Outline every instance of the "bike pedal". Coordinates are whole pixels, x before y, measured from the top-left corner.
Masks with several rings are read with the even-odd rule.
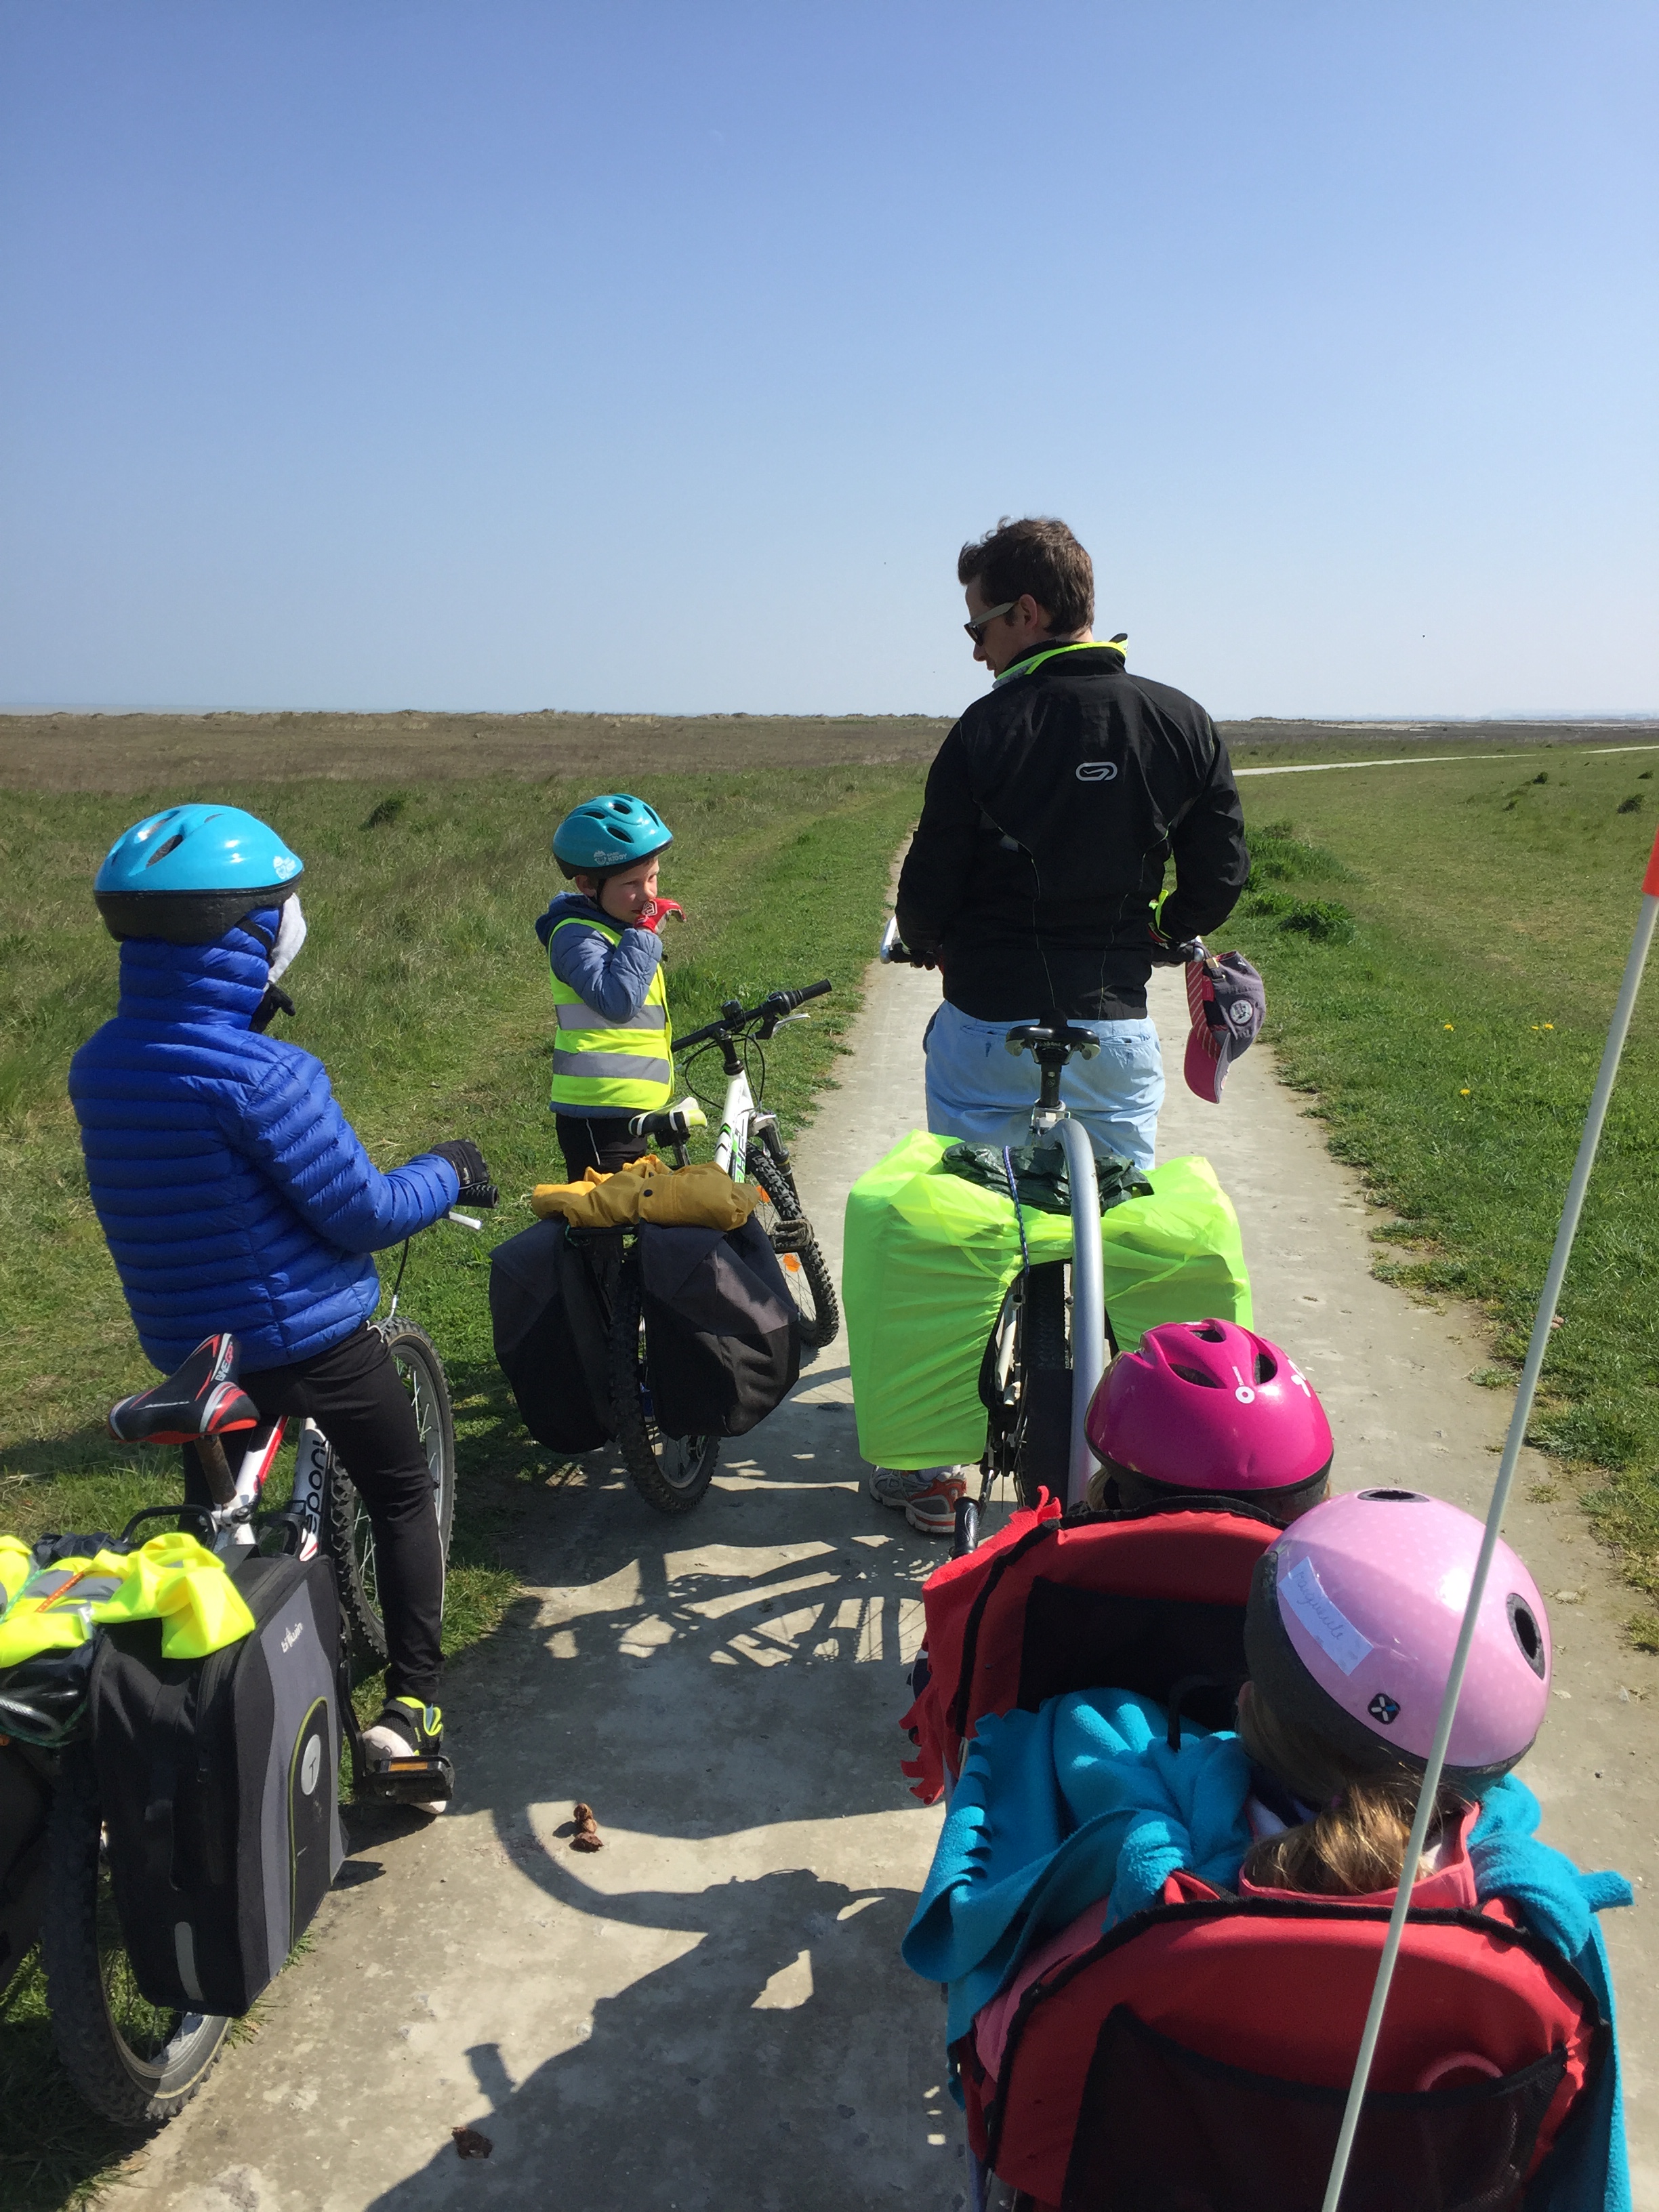
[[[428,1759],[412,1755],[365,1766],[354,1788],[354,1800],[422,1805],[453,1798],[454,1785],[453,1764],[441,1753]]]
[[[775,1252],[780,1255],[799,1254],[805,1245],[812,1240],[811,1224],[803,1216],[777,1219],[772,1230],[770,1238]]]

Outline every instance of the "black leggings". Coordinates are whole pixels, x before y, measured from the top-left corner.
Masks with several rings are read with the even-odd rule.
[[[627,1115],[586,1117],[556,1114],[556,1135],[564,1158],[568,1181],[580,1181],[589,1166],[607,1176],[623,1170],[651,1149],[644,1139],[627,1134]]]
[[[240,1384],[267,1421],[282,1416],[313,1419],[336,1451],[368,1508],[374,1535],[378,1596],[388,1643],[387,1694],[435,1702],[441,1670],[441,1647],[444,1565],[428,1465],[410,1402],[384,1340],[366,1324],[324,1352],[293,1364],[239,1376]],[[208,1503],[207,1487],[189,1447],[185,1448],[186,1495],[193,1502]]]

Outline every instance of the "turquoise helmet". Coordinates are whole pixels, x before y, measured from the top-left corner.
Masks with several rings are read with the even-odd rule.
[[[580,873],[606,874],[636,865],[672,843],[672,834],[653,808],[633,794],[612,793],[586,801],[562,820],[552,840],[552,853],[567,878]]]
[[[178,944],[209,944],[256,908],[281,906],[298,883],[304,864],[265,823],[240,808],[192,803],[164,810],[132,825],[112,844],[94,879],[94,899],[111,935],[118,939],[155,938]]]

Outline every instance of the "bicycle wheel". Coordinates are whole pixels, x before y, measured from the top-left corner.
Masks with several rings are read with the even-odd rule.
[[[218,2057],[230,2023],[227,2017],[154,2006],[140,1993],[131,1971],[116,1912],[90,1747],[77,1744],[63,1754],[49,1819],[49,1862],[41,1942],[54,2039],[61,2061],[82,2099],[106,2118],[121,2126],[155,2126],[171,2119],[193,2096]]]
[[[1012,1471],[1020,1504],[1035,1508],[1042,1487],[1064,1504],[1070,1455],[1072,1371],[1067,1338],[1067,1311],[1065,1262],[1054,1261],[1032,1267],[1027,1279],[1017,1358],[1020,1376],[1018,1440]]]
[[[647,1503],[660,1512],[675,1515],[692,1510],[708,1489],[718,1461],[720,1439],[714,1436],[673,1438],[660,1433],[653,1417],[648,1367],[648,1346],[643,1323],[637,1261],[631,1256],[619,1270],[611,1299],[611,1381],[615,1438],[636,1488]]]
[[[839,1329],[840,1310],[835,1286],[787,1167],[763,1148],[750,1157],[749,1171],[765,1194],[765,1201],[754,1213],[772,1244],[797,1307],[801,1340],[806,1346],[821,1348],[834,1341]]]
[[[330,1449],[321,1540],[332,1564],[343,1617],[360,1665],[371,1673],[385,1664],[387,1654],[384,1621],[379,1602],[374,1529],[366,1504],[339,1461]],[[447,1561],[454,1504],[455,1462],[453,1419],[447,1381],[437,1349],[424,1329],[399,1316],[379,1326],[410,1397],[429,1468],[442,1555]]]

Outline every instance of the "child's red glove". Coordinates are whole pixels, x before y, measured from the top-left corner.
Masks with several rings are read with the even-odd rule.
[[[659,934],[663,925],[670,915],[684,921],[684,911],[679,903],[670,899],[653,899],[646,902],[634,920],[633,926]]]

